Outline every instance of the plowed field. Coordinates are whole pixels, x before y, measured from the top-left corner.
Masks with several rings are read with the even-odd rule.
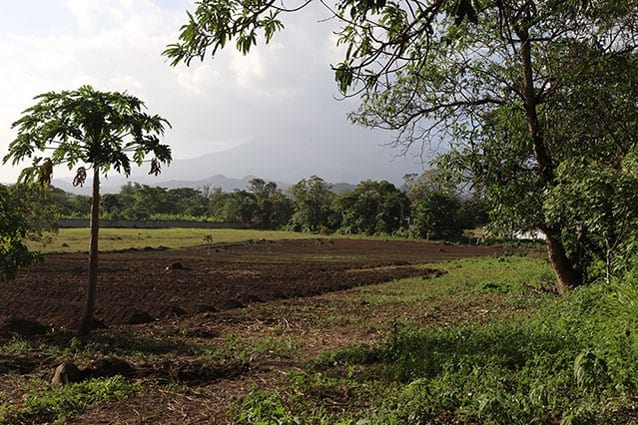
[[[135,250],[113,253],[103,253],[100,257],[96,317],[104,326],[134,324],[188,314],[232,309],[270,300],[303,297],[402,278],[428,274],[419,264],[472,256],[489,255],[503,250],[498,248],[445,245],[421,242],[337,239],[310,239],[279,241],[253,241],[239,244],[202,247],[184,250]],[[0,316],[31,320],[52,327],[77,328],[84,303],[88,264],[88,254],[53,254],[46,257],[45,263],[24,271],[16,281],[6,286],[0,293]]]

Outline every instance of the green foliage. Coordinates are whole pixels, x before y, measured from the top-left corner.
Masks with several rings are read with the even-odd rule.
[[[203,58],[209,48],[213,56],[231,40],[236,39],[235,47],[243,54],[247,54],[252,46],[257,44],[257,33],[263,33],[264,41],[269,42],[277,31],[283,29],[283,25],[278,18],[279,10],[269,8],[273,4],[266,1],[260,0],[248,2],[236,1],[205,0],[197,3],[197,7],[194,13],[188,12],[188,23],[182,26],[179,43],[169,44],[163,54],[172,60],[172,64],[175,65],[182,61],[189,63],[195,57]]]
[[[418,236],[426,239],[447,240],[455,240],[461,237],[463,230],[463,224],[460,217],[461,203],[457,197],[443,192],[433,192],[413,202],[414,213],[412,223],[415,227]]]
[[[430,169],[419,176],[413,175],[404,176],[408,187],[408,195],[412,204],[412,215],[411,224],[413,233],[420,238],[442,240],[458,240],[462,235],[464,228],[474,228],[474,223],[466,222],[463,207],[465,202],[461,199],[460,192],[444,174],[440,169]]]
[[[57,388],[35,389],[24,396],[20,402],[11,401],[5,402],[0,402],[0,422],[7,424],[38,423],[64,423],[83,411],[91,405],[114,399],[126,399],[138,390],[137,386],[128,382],[120,375],[105,379],[92,379],[79,383],[72,384]]]
[[[565,239],[570,241],[583,269],[591,268],[598,259],[605,263],[605,280],[610,283],[613,272],[619,272],[633,253],[633,230],[638,219],[638,197],[635,189],[638,184],[638,165],[635,153],[631,152],[622,161],[620,167],[598,161],[588,161],[582,157],[567,160],[562,163],[557,172],[558,183],[548,196],[544,204],[545,214],[551,222],[565,223]]]
[[[49,195],[47,191],[38,187],[21,185],[11,186],[0,185],[0,282],[5,282],[13,280],[21,268],[30,266],[43,260],[39,252],[31,250],[28,246],[46,242],[50,239],[50,234],[56,231],[56,210],[49,200]],[[31,241],[31,244],[27,245],[27,241]]]
[[[233,423],[245,425],[301,425],[303,422],[284,407],[283,400],[276,394],[269,393],[254,388],[249,392],[248,396],[243,398],[237,406],[233,407],[235,419]]]
[[[368,180],[360,183],[352,192],[339,195],[336,200],[337,208],[342,216],[340,232],[346,233],[374,235],[375,234],[391,234],[403,226],[410,210],[410,202],[406,195],[389,182],[385,181],[372,181]]]
[[[421,52],[423,59],[410,61],[389,85],[380,85],[367,92],[359,111],[351,117],[362,125],[397,130],[396,144],[408,148],[418,142],[426,144],[435,139],[452,146],[439,161],[439,166],[454,171],[458,177],[488,195],[493,206],[492,219],[507,233],[541,230],[553,242],[549,245],[561,289],[580,284],[584,270],[582,252],[591,249],[596,239],[605,238],[601,231],[586,226],[583,237],[575,239],[576,228],[585,226],[581,217],[572,213],[549,217],[543,207],[555,188],[564,181],[568,169],[571,177],[581,179],[588,175],[600,183],[589,199],[595,203],[594,193],[601,193],[604,181],[608,193],[621,192],[622,181],[610,179],[604,169],[621,170],[626,156],[634,150],[638,108],[633,100],[638,93],[637,57],[632,28],[637,7],[635,2],[601,1],[590,7],[579,1],[483,2],[455,1],[452,14],[439,19],[430,41]],[[630,197],[622,209],[618,208],[613,219],[599,208],[582,207],[593,219],[622,224],[631,220]],[[576,187],[579,183],[573,180],[564,190],[579,189],[565,201],[588,193]],[[580,161],[588,168],[586,173],[571,172],[571,167]],[[561,210],[559,194],[551,198],[553,212]],[[614,247],[616,241],[602,243]]]
[[[383,364],[388,378],[406,384],[400,395],[378,410],[372,423],[426,423],[444,414],[464,420],[478,418],[481,423],[502,424],[554,423],[562,418],[564,423],[609,423],[615,413],[603,407],[613,400],[631,396],[638,390],[636,357],[638,353],[638,345],[635,334],[638,330],[635,323],[637,288],[633,282],[617,286],[611,294],[598,285],[581,290],[568,300],[564,300],[531,320],[482,326],[464,326],[441,330],[416,330],[397,326],[389,336],[387,345],[358,358],[366,362]],[[357,359],[349,356],[351,362]]]
[[[248,189],[252,196],[257,207],[252,211],[251,226],[260,229],[277,229],[281,228],[288,223],[292,215],[292,209],[290,200],[286,198],[274,182],[267,182],[262,179],[254,178],[250,180]]]
[[[39,95],[35,98],[39,102],[25,110],[22,117],[11,126],[19,132],[16,138],[9,146],[9,152],[2,161],[16,164],[26,158],[33,158],[33,165],[23,171],[22,178],[26,181],[33,181],[38,175],[38,171],[49,161],[52,166],[64,163],[72,170],[78,163],[91,164],[104,175],[112,168],[129,176],[131,170],[131,159],[127,153],[132,153],[132,161],[141,166],[147,154],[152,153],[160,162],[171,162],[171,152],[169,147],[160,143],[159,136],[163,134],[165,126],[170,125],[165,119],[157,115],[149,115],[143,112],[144,103],[133,96],[124,93],[95,91],[91,86],[85,85],[74,91],[50,92]],[[33,156],[53,147],[50,158]]]
[[[331,233],[340,230],[344,233],[391,234],[408,237],[425,237],[429,231],[431,238],[458,239],[464,228],[472,228],[483,223],[484,209],[482,199],[476,196],[466,200],[454,193],[442,192],[431,193],[421,184],[422,176],[412,182],[407,193],[383,181],[363,181],[353,192],[336,195],[328,184],[319,177],[313,176],[307,179],[303,179],[291,187],[289,199],[274,183],[255,178],[247,189],[225,193],[218,188],[211,190],[205,187],[200,190],[189,188],[170,189],[130,183],[122,187],[120,193],[101,196],[102,218],[137,220],[169,220],[208,221],[239,224],[259,229],[291,229],[297,231],[315,233]],[[54,201],[66,217],[79,217],[88,216],[91,199],[80,195],[73,196],[53,187]],[[410,233],[407,229],[408,217],[412,217],[415,230]],[[410,196],[415,201],[410,205]]]
[[[331,187],[324,180],[317,176],[312,176],[308,179],[303,179],[291,187],[294,212],[291,219],[291,225],[293,229],[305,232],[317,233],[322,230],[329,231],[334,231],[339,225],[339,221],[334,206],[336,195],[331,191]]]
[[[481,324],[475,320],[459,325],[448,324],[417,329],[412,325],[396,323],[388,333],[385,342],[377,346],[356,345],[334,352],[325,353],[309,364],[304,372],[291,374],[279,391],[250,393],[232,414],[257,414],[260,420],[244,423],[275,423],[282,418],[309,423],[408,424],[457,423],[512,424],[591,424],[624,423],[633,414],[631,408],[638,388],[638,329],[635,318],[638,313],[638,282],[633,278],[626,282],[584,287],[562,298],[547,296],[541,310],[533,315]],[[543,287],[550,271],[542,262],[527,258],[507,257],[499,259],[464,260],[459,271],[439,278],[433,287],[448,286],[470,274],[469,280],[479,292],[487,281],[499,288],[499,297],[515,296],[530,288],[521,286],[526,280],[534,287]],[[458,287],[467,287],[467,283],[460,282]]]
[[[287,407],[288,403],[284,395],[278,392],[266,391],[256,388],[252,388],[247,395],[236,402],[229,411],[234,423],[240,425],[354,425],[358,422],[350,419],[336,419],[323,407],[312,407],[312,403],[308,403],[312,397],[312,392],[319,392],[323,398],[325,391],[333,391],[340,392],[345,389],[327,379],[319,378],[301,373],[294,376],[296,388],[302,392],[294,396],[300,401],[301,405],[308,408],[308,410],[298,411],[292,411]]]

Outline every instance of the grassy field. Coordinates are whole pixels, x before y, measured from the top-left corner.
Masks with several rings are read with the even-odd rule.
[[[343,425],[430,424],[548,424],[575,425],[638,424],[638,325],[635,318],[638,313],[638,287],[634,284],[618,284],[610,288],[597,283],[562,298],[542,291],[551,273],[544,261],[524,258],[495,259],[464,260],[441,266],[450,273],[423,285],[409,279],[379,288],[361,288],[353,292],[351,303],[364,299],[385,319],[390,305],[402,306],[404,314],[386,322],[390,327],[380,344],[354,344],[346,348],[323,353],[307,363],[304,369],[285,379],[275,390],[258,386],[233,406],[234,424],[339,424]]]
[[[167,247],[176,249],[207,244],[228,243],[250,240],[266,239],[271,240],[308,238],[313,236],[296,232],[248,230],[240,229],[196,229],[179,228],[157,229],[127,229],[105,228],[100,230],[100,251],[115,251],[119,250]],[[31,243],[30,248],[39,250],[44,253],[53,253],[82,252],[88,251],[90,233],[88,228],[65,228],[59,230],[58,234],[52,236],[51,242],[43,246],[38,243]]]

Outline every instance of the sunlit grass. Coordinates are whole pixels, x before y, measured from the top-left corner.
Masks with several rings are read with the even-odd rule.
[[[100,251],[114,251],[128,249],[136,249],[165,247],[174,249],[191,247],[207,244],[230,243],[251,240],[259,240],[264,239],[271,240],[311,238],[316,236],[301,233],[285,231],[269,231],[242,229],[214,229],[192,228],[140,229],[102,228],[100,232],[100,240],[99,247]],[[44,253],[59,253],[82,252],[88,251],[90,234],[88,228],[59,229],[51,242],[43,247],[39,244],[32,243],[30,248],[40,250]]]

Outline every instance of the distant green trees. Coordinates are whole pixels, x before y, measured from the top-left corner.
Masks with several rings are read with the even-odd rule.
[[[334,204],[337,196],[331,189],[331,186],[318,176],[314,175],[307,179],[303,179],[291,187],[291,192],[294,208],[294,212],[291,218],[291,229],[298,231],[316,233],[323,233],[335,231],[339,227],[340,221]]]
[[[391,234],[401,228],[410,214],[410,202],[406,194],[402,192],[392,184],[386,181],[374,181],[368,180],[360,183],[352,192],[343,194],[336,199],[337,208],[342,218],[340,230],[346,233],[363,234]]]
[[[412,235],[420,238],[442,240],[457,240],[462,237],[464,229],[469,229],[484,225],[488,222],[488,206],[485,200],[477,193],[465,194],[447,178],[445,174],[437,169],[431,169],[419,175],[412,174],[405,177],[407,189],[407,194],[412,203],[412,222],[411,231]]]
[[[301,180],[286,190],[279,188],[276,183],[257,178],[251,180],[246,188],[224,193],[220,188],[178,188],[172,189],[129,183],[116,194],[105,194],[101,200],[102,217],[112,219],[145,220],[183,220],[234,223],[257,229],[288,229],[307,233],[382,234],[397,234],[413,238],[456,240],[462,238],[464,229],[471,229],[487,223],[487,207],[481,196],[464,193],[449,182],[445,182],[440,172],[431,170],[419,175],[407,175],[404,187],[400,188],[386,181],[363,181],[351,190],[337,193],[321,177],[313,176]],[[52,187],[52,196],[65,217],[86,217],[90,208],[90,198],[81,195],[73,196]]]

